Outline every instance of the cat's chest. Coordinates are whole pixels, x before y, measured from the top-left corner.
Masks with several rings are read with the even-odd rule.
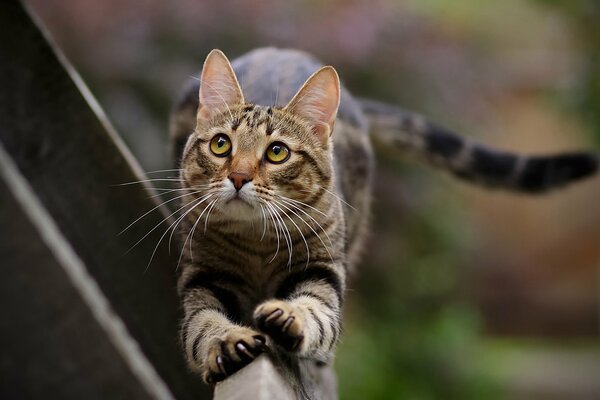
[[[273,278],[281,268],[281,266],[274,262],[270,262],[269,256],[265,257],[261,256],[248,256],[234,266],[244,278],[245,283],[250,287],[257,298],[261,298],[265,296],[269,296],[275,289],[272,284],[273,282]]]
[[[271,261],[273,256],[265,257],[247,255],[239,263],[227,265],[227,269],[236,273],[241,279],[235,287],[228,286],[234,290],[234,294],[239,303],[242,321],[251,322],[253,313],[257,305],[267,300],[275,297],[281,283],[289,273],[287,263],[282,263],[277,256],[279,262]]]
[[[205,257],[206,266],[213,270],[227,272],[239,278],[238,291],[243,292],[246,298],[259,300],[273,296],[277,288],[277,284],[286,274],[288,264],[290,260],[289,254],[282,244],[276,242],[270,243],[268,239],[255,241],[227,235],[220,235],[221,240],[217,244],[215,240],[208,240],[203,243]],[[295,261],[296,257],[292,254],[291,260]]]

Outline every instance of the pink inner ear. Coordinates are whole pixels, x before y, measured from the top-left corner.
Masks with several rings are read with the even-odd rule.
[[[217,113],[226,110],[230,107],[244,102],[244,98],[233,70],[229,62],[222,52],[214,49],[208,56],[205,62],[201,77],[199,99],[201,106],[199,115],[204,118],[208,118]]]
[[[323,67],[309,78],[304,85],[286,107],[287,110],[307,120],[313,124],[316,133],[328,136],[332,131],[340,100],[340,94],[339,81],[336,71],[331,67]]]

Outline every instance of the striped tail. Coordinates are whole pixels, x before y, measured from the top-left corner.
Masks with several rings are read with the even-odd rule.
[[[419,115],[388,104],[366,99],[359,99],[361,106],[368,118],[375,137],[394,144],[407,151],[416,154],[436,166],[447,170],[457,177],[482,185],[533,194],[545,192],[593,175],[598,171],[600,158],[597,154],[586,152],[572,152],[538,156],[520,155],[496,150],[472,142],[449,130],[431,123]]]

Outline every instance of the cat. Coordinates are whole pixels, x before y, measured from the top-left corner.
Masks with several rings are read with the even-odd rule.
[[[481,184],[532,193],[542,192],[596,173],[599,157],[585,152],[529,157],[500,152],[473,143],[412,113],[373,101],[356,99],[341,85],[336,70],[301,51],[264,48],[255,50],[230,63],[223,53],[214,49],[205,60],[200,81],[189,84],[172,115],[170,131],[180,172],[180,183],[185,194],[181,204],[182,218],[178,228],[183,246],[178,289],[183,304],[182,345],[190,367],[211,384],[221,381],[268,350],[324,365],[331,363],[340,334],[347,275],[359,262],[367,234],[374,163],[370,132],[463,178]]]

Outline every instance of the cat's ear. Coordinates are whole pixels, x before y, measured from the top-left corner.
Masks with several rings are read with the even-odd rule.
[[[284,109],[303,118],[311,124],[314,132],[319,136],[323,143],[327,142],[329,137],[333,131],[333,127],[340,101],[340,84],[338,75],[334,68],[326,65],[310,76],[303,86]]]
[[[240,86],[230,63],[225,54],[216,48],[210,52],[205,60],[201,76],[199,95],[200,107],[198,111],[198,118],[205,119],[209,119],[217,113],[225,111],[232,106],[244,103],[244,98]]]

